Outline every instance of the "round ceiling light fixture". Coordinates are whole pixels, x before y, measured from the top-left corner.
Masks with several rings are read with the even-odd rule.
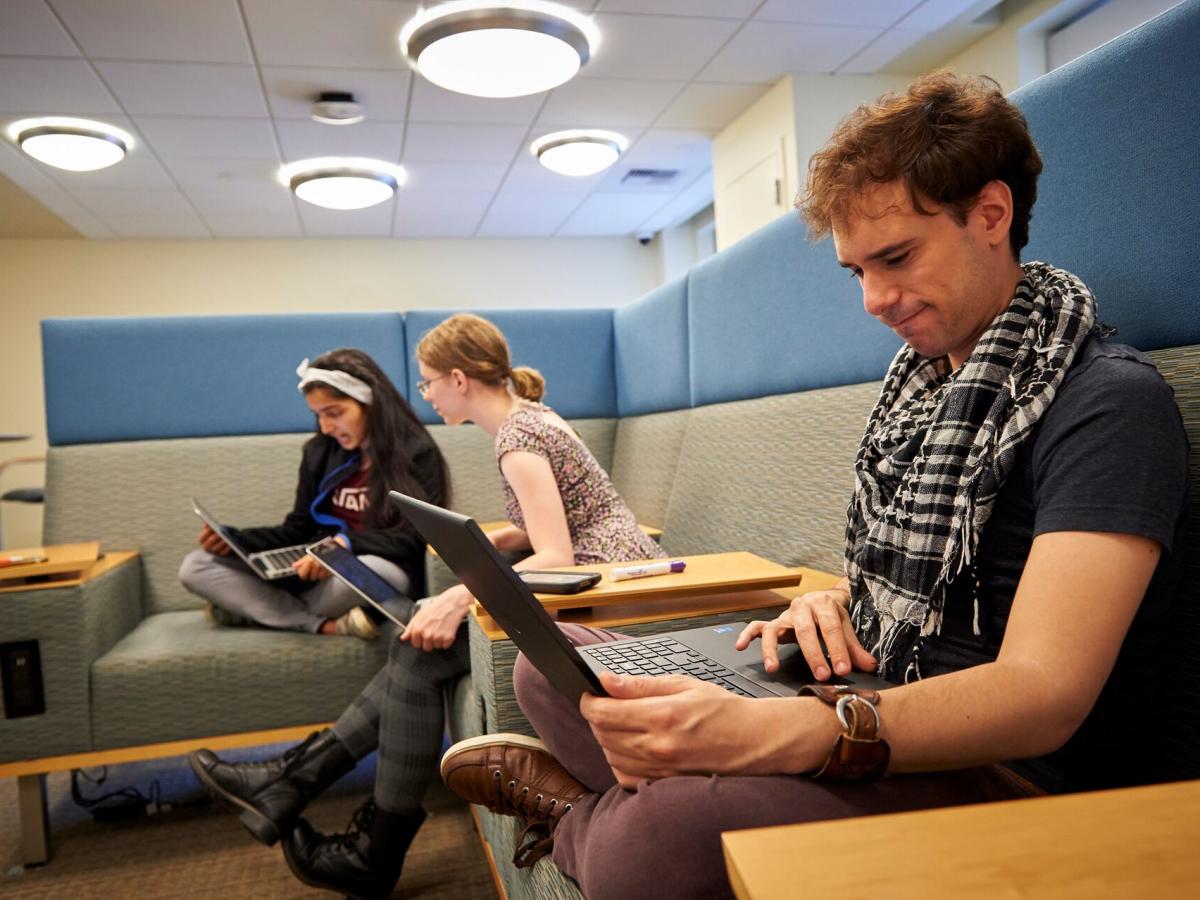
[[[133,139],[127,132],[105,123],[90,120],[64,117],[39,117],[13,122],[8,129],[9,136],[24,153],[45,164],[66,170],[81,172],[98,170],[120,162],[133,144]]]
[[[329,209],[348,210],[367,208],[390,199],[407,178],[404,169],[397,165],[374,159],[345,157],[330,157],[302,160],[280,167],[278,179],[304,201]]]
[[[616,132],[597,130],[571,130],[547,134],[534,141],[530,146],[530,151],[543,166],[559,174],[578,177],[595,174],[613,165],[628,146],[628,139]]]
[[[516,97],[547,91],[571,79],[595,52],[600,42],[600,32],[589,18],[566,6],[541,0],[515,0],[501,3],[455,0],[421,11],[400,31],[400,50],[423,77],[443,88],[464,94],[492,98]]]

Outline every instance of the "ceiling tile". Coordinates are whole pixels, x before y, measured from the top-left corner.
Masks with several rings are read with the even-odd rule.
[[[253,197],[266,192],[278,192],[288,195],[276,176],[281,164],[277,159],[245,160],[187,158],[168,160],[165,164],[181,188],[187,192],[214,193],[220,192],[229,196],[231,202],[236,202],[239,197]]]
[[[493,195],[489,192],[466,192],[451,194],[405,190],[398,200],[392,232],[393,236],[409,238],[468,237],[473,235]]]
[[[699,211],[713,203],[713,187],[711,172],[705,172],[680,192],[664,206],[640,223],[637,230],[656,233],[666,228],[673,227],[689,219]]]
[[[212,215],[204,214],[204,219],[214,237],[227,239],[240,238],[299,238],[303,236],[296,213],[292,211],[287,215],[272,216],[245,214],[233,215]]]
[[[504,192],[528,194],[558,194],[578,199],[594,190],[606,176],[606,172],[584,177],[566,176],[550,171],[536,161],[531,154],[524,154],[513,166],[504,180],[503,187]]]
[[[55,187],[53,191],[30,192],[35,199],[53,213],[61,218],[87,238],[92,239],[102,239],[115,237],[113,230],[98,217],[89,211],[64,191]]]
[[[561,236],[610,236],[632,234],[641,222],[665,205],[667,198],[657,194],[594,193],[588,197],[575,213],[564,223],[557,233]]]
[[[297,204],[305,234],[310,237],[365,237],[384,238],[390,235],[394,200],[359,210],[330,210],[302,201]]]
[[[527,132],[527,127],[494,125],[484,126],[421,123],[410,125],[404,147],[404,161],[489,162],[510,161],[522,146]]]
[[[603,35],[603,41],[596,55],[581,72],[581,77],[599,77],[685,81],[693,78],[739,26],[737,21],[728,19],[709,19],[620,14],[595,16],[595,20]]]
[[[494,192],[508,167],[508,163],[457,163],[421,161],[415,161],[404,165],[408,175],[407,188],[416,193],[444,192],[449,193]]]
[[[139,116],[137,120],[138,129],[160,158],[167,159],[194,157],[206,158],[259,159],[275,156],[277,152],[274,135],[268,119],[187,118]]]
[[[236,0],[102,0],[52,0],[53,6],[86,55],[93,59],[153,60],[249,64],[252,60]]]
[[[497,196],[478,230],[478,235],[482,237],[550,237],[556,230],[581,203],[581,198],[560,193],[540,194],[521,193],[504,191]]]
[[[288,0],[287,4],[273,0],[242,0],[251,37],[259,63],[265,65],[334,67],[374,69],[408,69],[408,64],[400,54],[398,36],[403,25],[416,14],[419,4],[389,0]]]
[[[773,83],[787,72],[831,73],[880,33],[880,29],[843,26],[815,26],[779,23],[749,22],[698,76],[704,81],[740,83]]]
[[[18,58],[0,58],[0,111],[41,115],[110,113],[120,111],[118,106],[88,63],[81,60]]]
[[[42,0],[4,0],[0,13],[0,55],[13,54],[38,56],[77,57],[81,55],[75,43],[63,29],[59,22]]]
[[[639,137],[622,158],[620,163],[632,167],[673,167],[710,168],[712,164],[712,140],[714,132],[690,129],[651,128]]]
[[[768,85],[746,85],[703,83],[695,83],[688,86],[683,93],[657,120],[656,127],[705,129],[718,132],[770,89]]]
[[[252,117],[266,116],[267,110],[255,69],[250,66],[105,61],[95,64],[129,113],[190,116]]]
[[[182,193],[175,189],[161,190],[140,189],[136,190],[121,190],[85,187],[77,187],[71,193],[83,205],[101,218],[143,216],[150,218],[167,218],[184,219],[195,216],[195,212]]]
[[[923,0],[767,0],[754,16],[755,20],[833,25],[848,25],[890,27]]]
[[[208,220],[212,218],[233,218],[239,216],[255,217],[259,219],[296,217],[294,200],[288,189],[277,182],[273,184],[253,185],[252,190],[243,186],[236,190],[211,191],[197,190],[187,190],[187,197],[197,212]]]
[[[600,13],[618,12],[625,13],[640,13],[685,16],[743,19],[752,13],[762,0],[600,0],[598,9]]]
[[[281,119],[310,119],[313,103],[321,92],[350,92],[363,107],[368,121],[385,120],[404,121],[412,75],[409,71],[387,71],[319,68],[263,67],[262,76],[267,92],[267,99],[274,116]]]
[[[412,102],[409,117],[409,122],[439,122],[485,124],[508,124],[529,125],[547,97],[544,93],[514,98],[499,98],[495,99],[474,97],[443,89],[420,77],[414,77]]]
[[[650,125],[682,86],[682,82],[642,82],[631,80],[577,78],[553,91],[537,119],[538,125],[560,125],[580,121],[607,121],[618,127]]]
[[[928,32],[899,29],[892,29],[887,31],[857,54],[838,69],[838,74],[874,74],[893,60],[927,37]]]
[[[164,169],[144,145],[137,142],[120,163],[104,169],[88,172],[72,172],[61,170],[54,170],[53,176],[56,181],[72,192],[77,189],[130,189],[163,190],[174,189],[174,184]]]
[[[312,157],[335,156],[352,156],[372,158],[394,163],[399,160],[405,126],[399,122],[367,122],[345,126],[332,126],[310,121],[284,120],[275,122],[286,161],[292,161]]]
[[[896,24],[903,28],[928,31],[939,29],[965,17],[975,19],[999,4],[1002,0],[925,0],[902,20]]]

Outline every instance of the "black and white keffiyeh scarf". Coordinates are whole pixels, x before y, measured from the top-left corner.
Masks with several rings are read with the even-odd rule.
[[[855,460],[856,485],[848,511],[846,570],[851,589],[851,617],[859,638],[878,660],[880,675],[901,683],[920,678],[918,658],[921,639],[940,630],[948,586],[960,578],[973,578],[973,562],[981,532],[1020,449],[1056,395],[1079,347],[1097,322],[1094,296],[1075,275],[1040,262],[1029,262],[1008,308],[989,326],[964,364],[951,373],[946,358],[926,359],[906,344],[893,359]],[[974,631],[980,634],[978,596],[974,597]]]

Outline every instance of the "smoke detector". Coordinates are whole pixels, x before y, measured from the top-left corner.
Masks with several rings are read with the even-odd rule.
[[[361,122],[365,119],[365,114],[361,105],[355,101],[352,93],[344,92],[322,92],[318,97],[312,108],[311,116],[314,121],[325,124],[336,125],[349,125]]]

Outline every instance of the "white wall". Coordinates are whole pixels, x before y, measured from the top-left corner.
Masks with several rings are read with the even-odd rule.
[[[1051,71],[1094,49],[1177,5],[1181,0],[1109,0],[1105,3],[1089,11],[1077,20],[1049,35],[1047,50],[1047,70]]]
[[[629,238],[558,238],[541,240],[137,241],[0,240],[0,346],[5,394],[0,420],[0,432],[32,434],[31,441],[0,444],[0,458],[44,454],[46,445],[39,322],[45,317],[369,311],[459,307],[613,307],[637,298],[658,284],[658,256]],[[40,544],[41,508],[4,502],[0,517],[6,548]],[[41,466],[20,466],[4,472],[0,490],[44,483]]]

